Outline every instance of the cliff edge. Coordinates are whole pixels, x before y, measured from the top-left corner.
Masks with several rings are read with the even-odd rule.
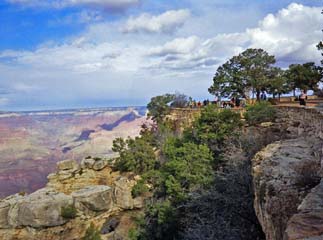
[[[314,109],[292,108],[280,108],[279,111],[281,116],[277,121],[285,121],[287,129],[286,130],[289,134],[289,139],[277,141],[268,145],[254,156],[252,163],[252,171],[254,190],[255,194],[254,205],[257,216],[265,234],[267,240],[281,240],[286,239],[290,240],[303,239],[323,239],[323,184],[321,180],[322,172],[323,116],[320,112]]]
[[[55,239],[73,240],[80,239],[84,236],[86,230],[92,222],[100,232],[102,239],[127,239],[129,230],[133,225],[133,218],[143,206],[143,200],[141,197],[133,198],[131,192],[133,187],[136,183],[138,177],[127,174],[122,175],[118,172],[113,172],[108,165],[108,161],[103,159],[95,159],[89,158],[82,160],[81,166],[72,160],[66,160],[57,164],[57,172],[48,176],[49,181],[46,187],[28,195],[21,193],[10,196],[0,201],[0,239],[4,240],[21,239],[25,240],[44,239],[48,240]]]

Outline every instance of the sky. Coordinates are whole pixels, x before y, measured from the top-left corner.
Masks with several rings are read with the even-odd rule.
[[[156,95],[177,92],[186,94],[196,99],[212,99],[207,90],[218,67],[230,58],[248,48],[262,48],[276,57],[277,66],[286,67],[293,63],[315,62],[319,64],[321,57],[315,46],[323,37],[323,17],[321,13],[323,6],[322,0],[304,0],[300,1],[272,0],[134,0],[0,0],[0,110],[10,111],[97,107],[146,105],[150,98]]]

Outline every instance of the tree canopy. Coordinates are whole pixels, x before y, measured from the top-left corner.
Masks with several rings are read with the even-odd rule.
[[[287,76],[291,84],[292,89],[295,90],[296,88],[300,89],[309,90],[314,90],[314,91],[318,89],[318,85],[322,80],[322,75],[323,71],[322,67],[318,66],[316,66],[314,62],[307,62],[309,63],[299,64],[294,64],[290,65],[288,70],[287,71]]]
[[[270,55],[262,49],[248,49],[243,52],[237,56],[232,57],[231,59],[217,69],[217,71],[213,79],[213,85],[209,88],[209,92],[212,94],[223,97],[227,97],[238,96],[248,98],[250,91],[256,92],[257,99],[259,99],[261,91],[265,89],[268,85],[270,81],[270,77],[272,74],[273,67],[271,66],[276,62],[274,56]]]
[[[288,93],[292,90],[291,87],[291,82],[289,78],[288,80],[287,72],[278,67],[274,67],[272,71],[271,81],[269,83],[266,89],[267,92],[273,95],[273,99],[274,98],[278,95],[279,99],[282,94],[284,94]]]

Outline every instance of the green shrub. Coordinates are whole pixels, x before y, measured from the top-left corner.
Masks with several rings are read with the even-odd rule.
[[[98,230],[98,228],[97,230],[92,222],[91,225],[88,227],[84,236],[82,239],[83,240],[102,240],[102,239]]]
[[[244,115],[245,118],[248,124],[253,125],[258,124],[262,122],[267,122],[272,121],[275,119],[276,111],[274,107],[268,102],[262,101],[263,102],[259,102],[254,105],[251,105],[247,107],[246,112]]]
[[[140,233],[135,228],[131,228],[129,231],[128,236],[130,240],[137,240],[140,235]]]
[[[120,157],[116,158],[115,165],[116,169],[122,172],[132,171],[137,174],[141,174],[154,169],[157,163],[156,157],[155,155],[154,148],[142,138],[137,137],[134,139],[129,138],[125,140],[121,138],[118,138],[113,141],[113,146],[112,150],[118,153]]]
[[[187,129],[184,134],[184,137],[189,141],[193,141],[199,144],[206,144],[210,148],[213,153],[217,153],[216,155],[226,139],[233,136],[242,125],[240,114],[230,110],[226,109],[221,111],[214,105],[209,105],[202,110],[200,118],[195,121],[192,129]]]
[[[135,198],[147,192],[148,192],[149,189],[148,188],[143,180],[139,180],[141,181],[138,181],[136,185],[134,186],[132,190],[132,194],[133,198]]]
[[[176,141],[173,139],[169,139],[165,144],[162,151],[167,160],[161,170],[165,179],[165,186],[166,194],[174,200],[176,201],[180,201],[184,199],[187,192],[200,187],[207,186],[212,181],[214,172],[212,167],[213,163],[213,158],[209,148],[205,145],[200,145],[190,142],[185,142],[181,143]]]
[[[77,211],[74,205],[72,203],[71,205],[65,206],[61,208],[61,216],[66,219],[74,219],[76,217]]]

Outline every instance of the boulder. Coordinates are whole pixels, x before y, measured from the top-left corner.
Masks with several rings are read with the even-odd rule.
[[[4,229],[11,228],[11,227],[9,223],[8,218],[10,207],[14,205],[20,199],[24,197],[18,194],[16,194],[6,198],[1,201],[0,202],[0,229]]]
[[[81,167],[83,168],[87,168],[92,169],[93,166],[95,162],[96,161],[92,158],[86,158],[82,160],[81,163]]]
[[[96,170],[94,171],[99,171],[103,169],[108,166],[108,161],[105,159],[95,158],[97,159],[89,158],[85,158],[87,159],[83,159],[81,163],[82,168],[86,168]]]
[[[286,231],[286,239],[290,240],[303,239],[323,239],[323,181],[321,180],[320,184],[314,188],[312,190],[304,199],[301,204],[298,208],[298,213],[292,216],[288,223]]]
[[[71,194],[73,196],[75,203],[76,208],[83,212],[87,214],[92,212],[96,212],[105,211],[112,209],[113,205],[112,193],[112,189],[108,186],[102,185],[97,185],[93,186],[89,186],[82,189]]]
[[[70,170],[74,170],[78,169],[78,165],[76,161],[74,160],[65,160],[57,163],[57,167],[59,171]]]
[[[319,180],[320,160],[316,155],[317,149],[313,146],[317,144],[317,139],[312,139],[298,138],[290,140],[280,141],[270,144],[261,151],[257,153],[252,161],[252,171],[255,196],[254,205],[257,216],[264,232],[267,240],[284,239],[288,221],[297,211],[297,209],[308,192]]]
[[[134,200],[132,196],[132,189],[135,184],[135,181],[132,181],[128,179],[125,177],[120,177],[114,184],[114,195],[116,203],[117,206],[122,209],[133,209],[134,207]]]
[[[103,159],[96,161],[95,162],[93,166],[93,170],[98,171],[99,171],[103,169],[108,166],[108,161]]]
[[[27,226],[35,228],[39,228],[52,227],[62,225],[69,221],[61,216],[61,211],[62,207],[73,204],[73,200],[71,196],[66,195],[62,193],[58,193],[52,189],[43,188],[33,193],[18,200],[10,209],[8,213],[9,224],[14,227],[22,227]]]

